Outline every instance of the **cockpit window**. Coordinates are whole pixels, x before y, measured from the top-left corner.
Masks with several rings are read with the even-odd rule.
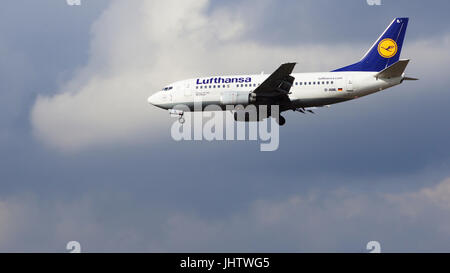
[[[171,86],[168,87],[165,87],[161,90],[164,91],[168,91],[174,88]]]

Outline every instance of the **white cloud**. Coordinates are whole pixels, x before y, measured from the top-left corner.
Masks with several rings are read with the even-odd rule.
[[[274,69],[282,62],[297,60],[310,69],[317,70],[321,67],[341,63],[345,55],[336,56],[324,46],[312,46],[289,48],[278,46],[267,46],[244,40],[242,36],[251,24],[233,11],[223,8],[207,13],[208,1],[171,1],[113,1],[110,6],[92,27],[92,37],[89,63],[70,81],[63,86],[55,96],[39,96],[32,110],[31,119],[35,135],[51,146],[64,150],[76,150],[103,143],[135,141],[141,137],[152,138],[168,134],[169,120],[166,113],[147,104],[146,98],[166,84],[178,80],[203,75],[227,73],[259,73],[263,68]],[[313,56],[322,56],[319,60]]]
[[[36,215],[37,209],[29,204],[37,202],[31,195],[23,195],[21,196],[17,196],[0,199],[0,245],[4,251],[6,247],[13,245],[12,242],[19,240],[26,239],[28,234],[32,233],[33,227],[28,224],[38,221]],[[27,200],[27,202],[23,202],[23,200]]]
[[[92,37],[89,63],[83,68],[53,96],[39,96],[32,110],[31,118],[34,134],[45,143],[62,150],[74,151],[101,144],[135,142],[141,139],[155,139],[168,136],[170,123],[167,113],[147,104],[146,98],[168,83],[185,78],[190,78],[202,75],[237,73],[258,73],[262,70],[269,72],[285,61],[298,61],[297,71],[314,71],[327,70],[348,64],[352,60],[357,60],[364,50],[354,51],[355,45],[315,45],[307,44],[295,46],[269,45],[247,40],[244,35],[258,22],[251,15],[251,5],[241,5],[239,11],[231,8],[221,7],[208,11],[209,0],[165,1],[119,1],[115,0],[92,27]],[[437,63],[442,66],[448,58],[449,53],[441,54],[439,58],[428,55],[436,51],[431,50],[427,42],[410,47],[409,54],[417,52],[422,54],[425,44],[428,57],[418,60],[425,63]],[[439,43],[430,43],[442,53],[447,51],[446,47],[441,47]]]
[[[448,251],[450,232],[450,177],[439,183],[413,191],[397,193],[364,193],[345,188],[334,190],[297,193],[275,200],[261,200],[252,202],[246,207],[236,209],[224,215],[205,215],[200,212],[160,207],[156,210],[151,203],[137,205],[131,202],[134,198],[123,193],[91,193],[72,200],[40,200],[30,196],[9,197],[0,201],[0,251],[64,251],[65,244],[72,240],[81,241],[84,251],[365,251],[365,244],[371,240],[380,240],[385,251]],[[129,204],[133,204],[133,213],[129,209]]]
[[[386,195],[386,200],[399,207],[401,212],[411,217],[415,217],[419,215],[423,214],[425,209],[431,206],[437,209],[450,212],[450,178],[441,183],[434,187],[429,188],[425,188],[421,190],[416,192],[393,195],[392,194]]]
[[[365,251],[365,244],[371,240],[380,240],[386,251],[449,251],[441,243],[445,244],[450,234],[450,178],[435,185],[406,193],[361,193],[346,189],[318,192],[295,194],[288,198],[276,201],[262,200],[254,202],[249,208],[226,217],[210,220],[194,214],[177,215],[169,219],[167,243],[171,251],[235,251],[305,251]]]
[[[450,52],[447,50],[450,46],[450,35],[448,34],[443,36],[424,39],[412,42],[408,41],[406,36],[405,45],[404,44],[406,56],[403,52],[401,57],[411,59],[411,63],[410,65],[415,73],[421,73],[416,77],[420,77],[422,81],[426,81],[433,85],[436,81],[441,82],[446,79],[442,77],[442,72],[450,69]]]

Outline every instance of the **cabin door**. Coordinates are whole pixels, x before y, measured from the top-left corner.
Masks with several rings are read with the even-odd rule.
[[[354,91],[353,80],[351,77],[347,77],[346,84],[347,82],[346,87],[346,91],[348,92],[352,92]]]

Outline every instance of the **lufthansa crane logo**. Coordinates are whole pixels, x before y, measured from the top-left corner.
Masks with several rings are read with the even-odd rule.
[[[394,56],[397,52],[397,45],[395,41],[389,38],[385,38],[387,39],[383,39],[378,45],[378,51],[381,56],[385,58],[390,58]]]

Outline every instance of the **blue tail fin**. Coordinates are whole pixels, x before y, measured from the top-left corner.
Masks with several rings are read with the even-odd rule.
[[[351,65],[332,71],[376,71],[378,72],[393,64],[399,60],[400,55],[408,23],[408,18],[395,18],[392,22],[376,41],[360,61]]]

